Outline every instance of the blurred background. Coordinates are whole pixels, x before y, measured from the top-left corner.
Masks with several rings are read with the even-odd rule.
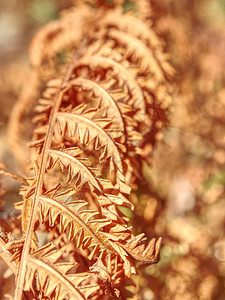
[[[163,236],[163,244],[160,263],[143,269],[135,276],[134,280],[139,290],[138,294],[142,300],[182,300],[225,300],[225,294],[225,137],[225,0],[151,0],[152,9],[149,18],[155,31],[165,40],[165,50],[170,56],[170,60],[176,71],[175,80],[176,91],[169,115],[170,123],[158,137],[159,141],[153,153],[151,169],[147,165],[143,167],[145,178],[139,183],[138,192],[132,195],[136,210],[130,217],[136,233],[145,232],[147,236]],[[6,168],[16,171],[17,167],[7,142],[7,125],[12,108],[18,97],[29,73],[28,46],[33,34],[43,25],[59,17],[60,11],[71,6],[73,1],[65,0],[0,0],[0,162],[4,161]],[[12,275],[6,282],[4,278],[0,278],[0,300],[12,285]],[[135,1],[124,1],[124,9],[135,9]],[[10,185],[12,201],[17,196],[13,191],[17,188],[11,182],[0,183]],[[5,265],[0,261],[0,269],[5,270]],[[0,212],[0,219],[4,219],[4,214]]]

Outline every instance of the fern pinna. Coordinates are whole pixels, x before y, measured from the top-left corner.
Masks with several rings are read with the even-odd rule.
[[[16,278],[15,299],[137,299],[137,294],[129,286],[134,284],[129,278],[136,273],[136,260],[141,264],[149,264],[158,262],[161,238],[147,240],[144,234],[134,236],[123,208],[134,210],[133,206],[129,199],[131,188],[142,174],[142,165],[149,161],[149,155],[156,139],[158,131],[166,120],[166,112],[170,99],[171,87],[170,78],[173,71],[162,52],[163,45],[152,29],[130,13],[124,13],[121,9],[109,10],[104,8],[95,16],[90,8],[81,5],[67,12],[52,28],[42,32],[41,40],[49,40],[49,45],[57,40],[55,49],[48,46],[55,54],[55,61],[59,52],[76,48],[75,55],[67,63],[67,67],[54,65],[56,69],[50,75],[43,76],[42,53],[47,53],[44,48],[32,56],[33,60],[41,62],[35,66],[36,78],[41,77],[47,79],[55,74],[55,78],[48,81],[36,107],[38,114],[33,118],[36,125],[30,147],[34,148],[36,154],[30,173],[21,189],[23,201],[16,203],[16,208],[21,210],[22,236],[20,240],[9,240],[2,236],[0,239],[1,255],[15,274]],[[65,41],[62,36],[72,36],[71,31],[77,19],[70,18],[74,11],[82,16],[79,21],[87,26],[78,33],[79,38]],[[51,40],[49,36],[55,26],[62,29]],[[40,242],[39,233],[44,233],[44,240]],[[34,41],[33,49],[38,48]]]

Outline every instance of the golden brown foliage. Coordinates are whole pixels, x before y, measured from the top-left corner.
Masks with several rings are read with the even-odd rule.
[[[167,61],[161,41],[150,27],[130,13],[124,13],[120,6],[112,9],[103,5],[99,10],[81,3],[65,12],[59,20],[51,23],[39,31],[31,44],[30,53],[33,70],[12,115],[9,132],[11,143],[22,167],[26,173],[26,178],[18,177],[23,183],[21,190],[23,201],[16,203],[16,208],[21,210],[21,233],[16,233],[15,240],[2,231],[0,239],[1,255],[15,275],[16,280],[15,299],[136,299],[135,289],[125,288],[134,285],[130,277],[136,273],[136,265],[152,264],[158,261],[161,242],[161,237],[147,239],[144,233],[134,235],[123,211],[135,209],[129,198],[131,187],[135,188],[135,184],[142,176],[143,164],[149,163],[149,156],[157,138],[158,131],[167,121],[166,113],[173,89],[171,81],[173,70]],[[34,151],[24,150],[24,140],[29,140],[32,134],[32,141],[28,144]],[[4,170],[4,175],[15,176]],[[32,118],[35,126],[29,125]],[[37,113],[34,117],[34,104]]]
[[[24,297],[42,299],[62,297],[65,290],[79,297],[86,290],[85,297],[103,299],[136,298],[143,300],[186,300],[224,300],[225,256],[225,238],[224,189],[225,179],[224,118],[225,92],[224,20],[225,8],[223,0],[144,0],[128,1],[74,0],[75,7],[62,13],[59,19],[48,23],[35,36],[30,47],[31,74],[27,76],[28,69],[21,50],[22,43],[17,45],[12,55],[5,36],[17,18],[6,24],[6,33],[0,40],[0,105],[0,159],[4,160],[6,167],[1,164],[0,185],[0,231],[4,260],[0,260],[0,299],[7,293],[14,295],[14,273],[20,258],[23,243],[21,227],[21,210],[26,201],[26,207],[22,214],[22,230],[27,231],[29,224],[29,208],[33,200],[32,189],[30,199],[21,201],[35,178],[32,169],[38,171],[39,163],[31,167],[37,156],[36,140],[44,138],[54,97],[65,76],[65,67],[70,65],[75,52],[82,47],[75,77],[68,80],[59,113],[45,172],[44,184],[37,211],[38,219],[35,223],[33,239],[29,259],[29,272],[25,277],[26,281]],[[15,1],[1,2],[1,29],[4,22],[4,8],[12,8],[13,16],[22,15],[24,20],[29,20],[30,5],[34,3],[43,8],[48,3],[57,3],[56,8],[69,6],[69,0],[50,1],[44,0]],[[160,262],[153,265],[145,263],[142,255],[145,237],[162,236],[164,245],[160,251]],[[170,101],[166,93],[170,87],[170,69],[163,53],[168,53],[176,72],[172,79],[176,89],[171,107],[169,126],[163,129],[163,140],[161,127],[166,121],[165,104]],[[11,115],[9,130],[10,150],[4,137],[4,126],[11,111],[12,102],[19,93],[23,81],[24,87]],[[117,92],[103,82],[103,77],[111,75],[122,80]],[[150,78],[161,75],[157,70],[158,66],[164,66],[166,78],[163,84]],[[137,82],[134,92],[128,93],[131,81],[123,80],[131,72]],[[19,40],[28,41],[33,25],[20,36]],[[139,237],[141,242],[135,250],[128,253],[126,246],[139,241]],[[104,57],[103,62],[90,63],[85,57]],[[125,273],[125,269],[137,272],[129,279]],[[68,117],[72,115],[74,121],[68,132]],[[146,110],[150,117],[146,118],[143,113],[143,103],[147,103]],[[115,69],[118,64],[125,68],[120,71],[114,76]],[[115,169],[115,160],[120,157],[119,170]],[[114,62],[114,69],[108,69],[109,59]],[[72,130],[79,131],[80,135],[75,138]],[[16,161],[9,152],[13,147]],[[24,184],[18,196],[19,183]],[[33,149],[26,146],[27,142],[34,145]],[[130,193],[126,194],[127,186],[131,187]],[[144,74],[136,72],[147,68]],[[144,96],[139,98],[138,88]],[[17,201],[16,210],[11,206]],[[134,99],[130,106],[124,105]],[[61,288],[57,287],[57,282],[61,282]],[[97,81],[94,76],[100,72]],[[122,251],[125,256],[116,255]],[[124,14],[119,7],[122,3]],[[118,149],[119,157],[113,149]],[[27,176],[17,176],[18,172]],[[17,160],[21,166],[19,170]]]

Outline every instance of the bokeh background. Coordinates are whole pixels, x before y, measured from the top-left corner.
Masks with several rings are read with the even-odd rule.
[[[176,71],[174,80],[176,90],[169,116],[170,123],[158,137],[158,143],[152,155],[152,167],[144,166],[145,179],[140,182],[137,193],[132,195],[136,208],[135,212],[129,215],[137,233],[144,232],[149,236],[163,236],[163,247],[161,251],[161,259],[158,264],[141,269],[134,279],[141,300],[225,300],[225,154],[225,0],[151,0],[152,10],[149,17],[155,30],[165,41],[165,50],[170,56],[170,60]],[[6,168],[13,171],[18,171],[18,166],[11,152],[7,139],[7,127],[12,108],[20,93],[23,85],[29,75],[28,46],[33,35],[41,26],[58,17],[60,11],[73,5],[71,0],[0,0],[0,163],[4,162]],[[1,178],[0,184],[6,186],[10,193],[0,198],[7,200],[7,216],[14,212],[11,204],[16,200],[18,187],[12,181]],[[7,273],[5,264],[0,261],[1,274],[0,279],[0,299],[4,299],[3,295],[13,289],[13,278]],[[135,9],[135,1],[124,1],[124,9]],[[0,211],[0,224],[5,223],[6,211]]]

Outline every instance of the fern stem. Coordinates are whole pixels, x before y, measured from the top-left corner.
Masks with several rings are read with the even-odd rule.
[[[42,151],[41,156],[40,168],[37,175],[37,180],[35,192],[32,203],[31,210],[31,215],[29,220],[28,229],[26,233],[22,254],[17,277],[15,295],[15,300],[22,300],[22,296],[24,283],[26,272],[26,267],[29,254],[31,246],[33,231],[34,233],[34,227],[36,219],[36,213],[38,206],[39,199],[43,185],[44,176],[48,155],[48,151],[51,145],[51,139],[53,134],[55,121],[56,121],[56,112],[59,110],[66,85],[65,84],[69,79],[73,69],[74,62],[80,57],[86,42],[79,49],[73,58],[73,62],[69,65],[70,67],[68,68],[62,84],[58,92],[55,97],[53,106],[50,115],[48,128],[46,134],[45,140]]]

